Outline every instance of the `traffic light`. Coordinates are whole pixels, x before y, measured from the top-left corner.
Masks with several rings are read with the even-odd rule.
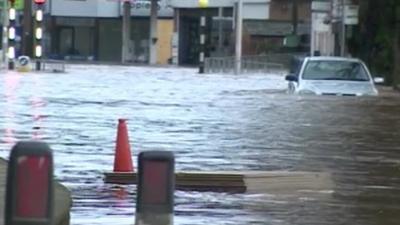
[[[45,0],[34,0],[34,3],[40,5],[45,3]]]
[[[16,18],[16,12],[15,8],[10,8],[9,11],[9,20],[14,21]]]

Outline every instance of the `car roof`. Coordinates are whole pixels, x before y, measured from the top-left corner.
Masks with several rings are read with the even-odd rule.
[[[357,58],[344,57],[328,56],[314,56],[312,57],[306,57],[306,60],[311,61],[340,61],[357,62],[361,62],[361,60]]]

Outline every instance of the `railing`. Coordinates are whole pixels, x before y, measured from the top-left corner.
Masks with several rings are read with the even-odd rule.
[[[242,58],[241,62],[241,73],[270,73],[276,71],[281,71],[285,69],[285,65],[278,63],[273,63],[260,60],[256,60],[244,58]],[[205,73],[227,73],[227,74],[235,72],[235,57],[213,57],[211,58],[205,58]]]
[[[65,62],[61,60],[41,60],[41,71],[44,71],[56,73],[61,73],[65,72]]]
[[[241,60],[241,73],[269,73],[279,71],[288,70],[291,65],[293,57],[299,55],[304,55],[304,53],[276,53],[272,54],[265,55],[247,56],[243,56]],[[211,57],[205,59],[205,73],[234,73],[235,67],[235,57]]]

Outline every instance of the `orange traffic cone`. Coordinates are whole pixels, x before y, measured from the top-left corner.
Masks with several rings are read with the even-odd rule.
[[[128,133],[127,127],[125,119],[119,119],[118,122],[118,127],[116,145],[115,153],[114,166],[114,172],[133,172],[133,166],[130,148]]]

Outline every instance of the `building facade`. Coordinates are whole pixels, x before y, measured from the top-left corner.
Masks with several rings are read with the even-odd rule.
[[[108,62],[121,62],[122,56],[122,45],[125,43],[125,49],[129,48],[128,62],[148,63],[151,42],[150,33],[150,6],[152,1],[158,3],[157,36],[157,63],[163,64],[170,63],[185,65],[195,65],[199,62],[200,34],[200,16],[206,16],[206,56],[233,56],[235,51],[236,0],[209,0],[207,8],[199,8],[199,0],[136,0],[131,2],[130,39],[128,44],[123,41],[123,2],[119,0],[49,0],[46,4],[47,15],[45,19],[44,52],[46,57],[57,59],[110,61]],[[296,7],[293,0],[243,0],[243,55],[250,55],[265,54],[271,52],[294,51],[309,51],[310,45],[311,23],[311,0],[296,0]]]
[[[122,54],[122,1],[116,0],[50,0],[47,21],[47,30],[46,53],[49,58],[77,60],[92,60],[114,62],[120,62]],[[130,33],[131,39],[129,44],[131,54],[129,58],[130,62],[144,63],[148,62],[149,54],[150,6],[150,0],[136,0],[131,3],[131,8]],[[162,64],[167,64],[171,57],[171,45],[173,26],[173,10],[167,4],[167,0],[162,0],[158,2],[158,33],[159,39],[157,47],[158,48],[157,63]]]
[[[294,0],[243,0],[243,38],[242,42],[243,50],[243,55],[254,55],[267,54],[273,52],[309,52],[311,35],[311,4],[312,0],[296,0],[297,4],[293,4]],[[175,10],[175,34],[176,46],[173,45],[173,56],[181,64],[197,64],[199,53],[198,47],[199,37],[198,33],[201,14],[207,16],[207,27],[206,56],[233,56],[235,51],[235,40],[236,6],[237,0],[208,0],[209,4],[207,8],[199,8],[198,0],[170,0],[170,4]]]
[[[173,58],[178,64],[185,65],[193,65],[197,64],[199,60],[200,24],[200,16],[206,16],[206,44],[205,57],[233,56],[235,51],[235,42],[236,6],[237,0],[209,0],[207,8],[199,8],[198,0],[170,0],[170,4],[174,9],[175,29],[173,46]],[[264,21],[269,19],[270,8],[270,0],[243,0],[243,21]],[[244,48],[249,45],[243,40]]]
[[[267,20],[250,20],[244,21],[244,30],[245,40],[253,44],[247,46],[244,50],[245,54],[251,55],[264,54],[271,52],[302,52],[309,51],[310,45],[311,23],[311,0],[297,0],[295,5],[293,4],[294,0],[270,0],[269,17]]]

